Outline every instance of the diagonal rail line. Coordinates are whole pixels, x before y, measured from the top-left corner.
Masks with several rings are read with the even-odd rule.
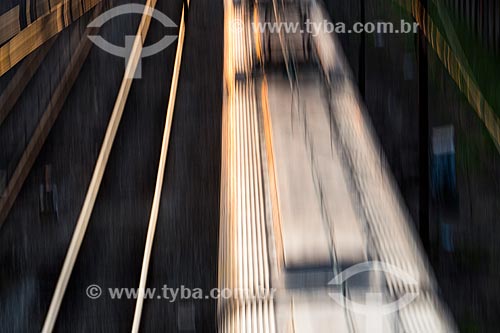
[[[146,241],[142,266],[140,280],[133,321],[132,332],[135,333],[139,331],[141,317],[144,300],[144,296],[153,243],[155,234],[159,211],[168,150],[171,129],[175,107],[176,96],[180,71],[185,33],[185,14],[188,9],[183,5],[177,47],[170,93],[163,137],[160,157],[155,188]],[[188,7],[190,0],[187,0]]]
[[[152,12],[156,6],[157,0],[147,0],[145,5],[143,14],[131,48],[131,53],[127,63],[124,75],[111,117],[106,132],[104,139],[88,190],[63,265],[50,305],[42,330],[43,333],[48,333],[53,331],[59,310],[86,231],[100,187],[113,144],[132,84],[133,80],[133,75],[137,69],[140,60],[144,42],[150,26]]]

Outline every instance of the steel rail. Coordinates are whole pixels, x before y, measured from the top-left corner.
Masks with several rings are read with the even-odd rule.
[[[133,80],[133,75],[137,69],[140,60],[144,42],[150,26],[152,12],[156,5],[157,0],[147,0],[145,5],[143,14],[134,39],[122,82],[106,132],[104,139],[80,215],[75,228],[53,296],[50,305],[42,330],[43,333],[48,333],[53,331],[59,310],[84,237],[93,209],[115,138]]]
[[[147,235],[141,272],[137,298],[132,327],[131,331],[135,333],[139,331],[140,323],[144,301],[144,297],[151,255],[155,233],[159,212],[162,191],[171,130],[175,106],[178,83],[180,73],[185,33],[185,13],[188,9],[183,5],[179,30],[179,34],[170,92],[164,131],[163,135],[161,151],[154,194],[149,222]],[[187,0],[188,7],[190,0]]]

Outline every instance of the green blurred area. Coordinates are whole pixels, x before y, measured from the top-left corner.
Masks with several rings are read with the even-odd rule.
[[[500,79],[500,55],[496,54],[495,50],[489,49],[485,45],[478,37],[473,34],[470,27],[467,27],[466,23],[444,4],[440,4],[440,9],[445,13],[446,17],[441,16],[436,0],[433,0],[428,2],[428,13],[441,34],[452,48],[455,54],[466,68],[469,75],[478,85],[481,92],[496,114],[500,116]],[[452,42],[454,38],[458,39],[461,50],[456,50]],[[454,36],[449,36],[451,31]]]
[[[500,115],[500,56],[492,50],[488,50],[481,41],[476,38],[462,21],[450,12],[450,18],[471,69],[474,77],[479,86],[481,91],[494,110],[497,115]]]

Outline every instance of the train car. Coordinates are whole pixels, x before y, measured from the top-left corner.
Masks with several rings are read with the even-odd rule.
[[[252,28],[226,34],[226,51],[225,73],[239,73],[237,77],[226,74],[223,122],[219,272],[219,287],[232,291],[232,297],[218,301],[218,330],[226,332],[364,332],[368,328],[370,332],[456,332],[453,322],[439,298],[436,284],[403,201],[391,176],[338,42],[332,34],[322,33],[310,37],[311,46],[308,52],[296,35],[286,37],[273,34],[259,33],[250,40],[246,37]],[[324,9],[316,2],[285,2],[284,15],[272,13],[279,1],[260,3],[258,9],[243,1],[237,5],[228,0],[225,4],[226,15],[251,18],[244,22],[278,22],[288,14],[292,21],[305,22],[304,17],[318,23],[328,19]],[[261,76],[241,75],[242,71],[249,71],[237,59],[247,59],[253,55],[263,63]],[[288,79],[274,69],[296,63],[293,90]]]

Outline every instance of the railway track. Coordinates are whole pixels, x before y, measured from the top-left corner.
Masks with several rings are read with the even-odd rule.
[[[145,6],[145,10],[138,27],[132,46],[130,55],[126,64],[125,71],[101,150],[79,219],[76,226],[52,300],[42,331],[49,332],[53,330],[66,288],[68,283],[90,219],[114,141],[133,81],[133,74],[137,69],[141,56],[143,44],[147,36],[152,17],[145,12],[147,8],[155,8],[156,0],[147,0]],[[176,90],[180,67],[185,30],[183,21],[185,8],[183,8],[179,33],[179,39],[171,84],[171,92],[168,105],[166,122],[158,170],[157,181],[151,214],[150,225],[146,242],[146,251],[144,255],[142,272],[140,277],[139,292],[132,327],[133,332],[138,331],[143,300],[142,295],[147,276],[150,253],[158,211],[159,197],[161,190],[169,138],[175,102]]]
[[[23,168],[23,179],[16,182],[19,195],[10,196],[8,209],[2,209],[4,224],[2,238],[12,236],[0,249],[9,262],[26,261],[29,267],[9,272],[13,287],[25,288],[26,283],[43,284],[34,286],[35,291],[19,296],[28,307],[13,304],[11,308],[29,312],[32,321],[12,318],[5,324],[24,330],[40,330],[45,319],[42,331],[63,330],[139,330],[140,306],[138,302],[134,321],[135,301],[91,300],[81,293],[92,283],[101,283],[102,287],[121,286],[136,288],[159,278],[168,280],[153,269],[150,280],[140,274],[146,238],[150,251],[158,251],[146,235],[148,215],[159,216],[161,249],[166,243],[170,253],[184,247],[175,243],[174,236],[162,230],[164,223],[176,223],[184,217],[186,226],[185,237],[195,251],[198,241],[211,251],[201,250],[205,255],[205,261],[214,261],[217,225],[212,225],[205,235],[191,235],[198,221],[217,211],[211,198],[207,198],[206,213],[183,214],[175,219],[165,219],[165,212],[178,210],[170,203],[183,195],[171,192],[160,200],[160,194],[177,182],[169,174],[187,172],[176,168],[165,173],[166,159],[174,108],[180,108],[182,126],[188,131],[197,126],[196,135],[191,131],[173,133],[173,161],[181,159],[209,167],[189,176],[174,192],[180,192],[179,188],[194,188],[182,192],[196,198],[206,182],[197,178],[207,172],[217,180],[217,138],[220,134],[217,122],[219,89],[207,86],[219,77],[221,57],[215,55],[223,49],[212,49],[213,43],[197,45],[201,40],[212,37],[215,43],[221,38],[211,35],[223,26],[215,20],[207,25],[204,15],[209,11],[222,18],[221,11],[207,2],[197,2],[192,11],[188,31],[188,62],[181,66],[181,52],[176,53],[173,47],[143,61],[143,80],[123,79],[123,59],[113,59],[94,47],[90,52],[88,61],[81,57],[83,69],[72,90],[69,84],[63,85],[66,95],[57,102],[62,116],[53,118],[53,126],[45,127],[46,146],[34,139],[40,146],[39,152],[30,155],[31,165]],[[28,250],[29,258],[18,257],[11,249],[16,249],[16,241],[30,226],[27,216],[38,217],[36,206],[25,211],[24,204],[37,186],[39,170],[46,170],[42,161],[52,161],[52,182],[57,185],[60,201],[57,221],[34,228],[33,243]],[[152,44],[166,33],[153,24],[151,33],[147,34],[150,16],[144,15],[139,25],[133,56],[126,69],[129,73],[134,71],[139,59],[142,43]],[[146,301],[144,329],[152,331],[163,325],[177,325],[176,312],[151,320],[150,315],[158,310]],[[97,100],[97,109],[113,109],[106,94],[88,87],[103,85],[108,94],[117,96],[113,113],[91,113],[88,117],[91,121],[77,129],[80,122],[85,122],[85,102]],[[37,67],[44,68],[44,62],[54,56],[50,51],[61,45],[57,43],[41,54],[35,53],[24,71],[31,74],[37,82]],[[22,96],[24,80],[6,97],[13,111],[2,118],[9,128],[15,121],[18,105],[12,96]],[[159,1],[157,9],[170,15],[174,21],[181,22],[182,1],[171,2]],[[193,258],[197,266],[205,264],[210,286],[214,287],[216,267],[195,260],[198,254],[185,254],[184,259]],[[197,321],[207,323],[214,310],[207,302],[197,314]],[[184,140],[195,152],[200,144],[205,144],[205,153],[192,157],[184,154]],[[169,269],[168,279],[175,275],[180,281],[192,267]],[[38,251],[53,253],[42,264],[40,256],[34,255],[35,247]],[[99,73],[108,62],[121,70],[121,74],[110,67],[111,73]],[[207,276],[197,276],[197,286],[206,284]],[[175,90],[179,91],[181,106],[175,107]],[[207,62],[213,66],[212,70],[197,72]],[[67,140],[71,128],[80,135]],[[167,184],[155,183],[164,173]],[[99,155],[95,140],[104,142]],[[42,303],[39,310],[31,306],[37,299]],[[217,182],[210,184],[213,193],[218,193]],[[89,322],[83,314],[95,314],[94,320]],[[103,125],[109,121],[108,129],[102,140]],[[184,37],[181,33],[178,49],[182,51]],[[161,123],[166,123],[162,147]],[[112,30],[105,26],[102,33],[108,36]],[[63,265],[61,256],[67,249],[68,254]],[[75,117],[69,128],[65,125],[70,117]],[[203,90],[210,93],[192,99]],[[16,283],[16,276],[29,273]],[[62,266],[63,270],[56,285],[57,274]],[[96,165],[92,180],[89,171]],[[67,245],[74,227],[73,241]],[[80,147],[79,143],[88,142],[89,146]],[[147,263],[144,259],[143,271],[147,271]],[[208,59],[199,55],[201,49]],[[123,26],[123,21],[111,27]],[[217,217],[213,216],[210,221],[217,222]],[[54,238],[52,245],[45,241]],[[58,146],[53,143],[60,140],[62,144]],[[148,1],[151,7],[157,1]],[[83,190],[88,188],[87,197]],[[159,157],[161,161],[157,171]],[[52,296],[50,308],[48,302]]]

